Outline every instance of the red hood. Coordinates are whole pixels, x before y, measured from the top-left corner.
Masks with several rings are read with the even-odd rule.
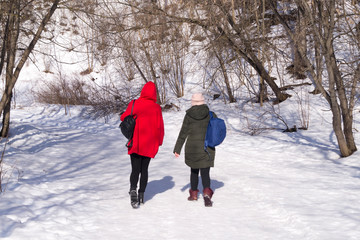
[[[141,92],[140,98],[149,99],[154,101],[155,102],[157,101],[156,88],[154,83],[152,82],[147,82],[144,86]]]

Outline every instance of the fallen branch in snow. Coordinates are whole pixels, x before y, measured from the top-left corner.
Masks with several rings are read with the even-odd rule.
[[[312,85],[312,83],[304,82],[306,83],[295,84],[287,85],[280,88],[281,91],[292,89],[294,89],[294,87],[297,87],[307,85]]]

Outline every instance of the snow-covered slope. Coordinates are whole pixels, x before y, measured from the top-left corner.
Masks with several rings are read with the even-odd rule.
[[[3,139],[0,146],[4,149],[5,191],[0,197],[0,238],[13,240],[32,239],[110,239],[300,239],[357,239],[360,233],[359,217],[360,209],[360,173],[359,152],[345,159],[339,158],[335,137],[331,129],[331,124],[325,114],[330,114],[319,107],[311,112],[312,126],[307,132],[283,133],[278,130],[268,130],[252,137],[245,133],[246,125],[239,114],[238,105],[227,106],[211,103],[211,107],[228,123],[228,134],[224,143],[217,148],[215,167],[211,171],[212,187],[214,191],[213,208],[205,208],[201,196],[198,202],[187,202],[190,169],[183,163],[183,157],[175,159],[172,152],[187,104],[184,99],[181,112],[164,112],[166,137],[156,158],[151,160],[149,171],[149,182],[145,196],[145,205],[135,210],[131,208],[128,194],[129,186],[130,163],[125,146],[125,140],[118,128],[119,121],[116,116],[108,124],[86,118],[82,107],[70,108],[70,115],[66,115],[60,106],[30,106],[14,109],[12,113],[11,134],[8,140]],[[360,136],[356,133],[357,142]]]

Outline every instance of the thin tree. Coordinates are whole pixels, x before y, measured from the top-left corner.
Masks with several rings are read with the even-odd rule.
[[[20,22],[22,7],[21,9],[22,0],[14,0],[10,2],[10,6],[9,11],[7,15],[7,20],[10,26],[7,28],[6,51],[6,78],[5,89],[3,93],[2,97],[0,101],[0,111],[3,115],[3,123],[1,133],[1,137],[5,137],[8,135],[10,119],[10,107],[12,95],[12,92],[17,81],[20,73],[24,65],[38,41],[45,27],[49,22],[51,17],[55,11],[58,7],[60,0],[54,0],[46,15],[44,16],[33,37],[31,41],[27,46],[20,56],[18,61],[15,59],[18,53],[17,44],[19,40]],[[17,65],[15,64],[17,61]]]
[[[356,77],[358,74],[356,65],[352,74],[353,78],[348,78],[342,75],[341,71],[335,51],[336,25],[340,21],[336,13],[336,0],[322,1],[313,1],[313,6],[304,0],[298,0],[294,2],[304,10],[304,16],[309,20],[309,29],[314,37],[314,41],[318,42],[321,47],[328,79],[326,86],[324,81],[320,81],[307,53],[297,43],[297,36],[278,12],[278,8],[277,1],[272,1],[272,7],[275,13],[287,32],[294,44],[295,49],[303,61],[316,86],[328,102],[333,116],[332,123],[339,147],[341,156],[345,157],[349,156],[357,150],[353,134],[353,112],[355,104],[355,97],[358,80]],[[314,12],[313,8],[317,9]],[[341,13],[346,15],[346,12]],[[354,64],[359,64],[355,62]]]
[[[247,11],[247,4],[251,3],[247,1],[196,1],[192,0],[186,1],[167,1],[164,4],[160,1],[154,1],[147,3],[148,8],[143,8],[139,1],[129,1],[125,4],[140,12],[161,17],[166,17],[169,22],[182,22],[203,28],[210,37],[209,41],[216,41],[217,44],[226,46],[234,52],[238,57],[243,59],[249,63],[271,88],[277,97],[277,102],[281,102],[287,99],[290,95],[282,92],[276,83],[274,78],[270,76],[269,72],[258,57],[255,44],[251,43],[253,36],[247,32],[253,32],[251,28],[253,22],[252,13]],[[172,8],[176,8],[178,11],[171,11]]]

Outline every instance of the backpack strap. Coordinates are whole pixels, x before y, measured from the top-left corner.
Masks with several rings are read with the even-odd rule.
[[[210,161],[211,156],[210,158],[210,154],[207,149],[207,146],[208,148],[207,143],[205,139],[204,148],[205,151],[208,155],[209,159],[208,160]],[[209,111],[209,117],[210,115],[209,123],[212,118],[213,120],[213,115],[212,111]]]
[[[127,142],[125,146],[129,148],[131,148],[133,144],[133,141],[132,136]]]
[[[131,112],[131,114],[129,115],[133,116],[133,110],[135,102],[135,98],[133,101]]]

